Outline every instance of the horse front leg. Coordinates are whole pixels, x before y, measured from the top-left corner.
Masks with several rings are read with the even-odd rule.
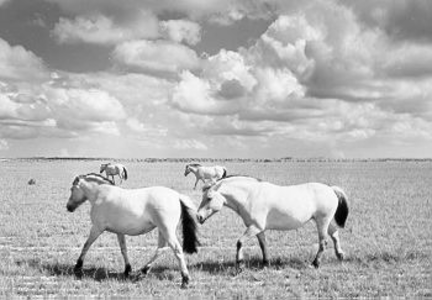
[[[249,238],[258,234],[263,231],[254,225],[250,225],[239,239],[237,242],[236,266],[237,273],[238,273],[242,272],[243,258],[244,260],[243,253],[243,245]]]
[[[194,190],[196,190],[197,185],[199,181],[199,179],[197,176],[196,181],[194,186]]]
[[[78,278],[82,277],[83,273],[82,268],[85,256],[91,246],[97,238],[101,235],[103,231],[100,230],[100,229],[93,225],[90,231],[90,234],[83,247],[80,255],[78,259],[74,268],[74,273]]]
[[[132,269],[128,258],[127,251],[125,236],[124,234],[117,234],[117,238],[120,246],[122,256],[123,256],[124,261],[125,265],[124,276],[127,278],[129,275]]]

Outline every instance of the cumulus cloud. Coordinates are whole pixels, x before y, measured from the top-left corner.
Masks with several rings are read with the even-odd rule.
[[[55,26],[52,33],[60,43],[73,43],[82,42],[96,44],[116,44],[123,41],[145,38],[154,38],[159,35],[158,28],[158,20],[152,13],[145,11],[140,11],[138,14],[134,12],[131,20],[116,22],[111,18],[100,14],[78,16],[72,20],[61,17],[59,21]]]
[[[191,45],[196,45],[200,41],[201,37],[201,27],[198,23],[192,22],[188,20],[170,20],[166,21],[160,21],[161,34],[168,39],[178,43],[185,42]]]
[[[48,74],[42,60],[32,53],[21,46],[12,46],[7,42],[0,38],[0,79],[7,80],[21,80],[38,81],[46,79]]]
[[[141,40],[137,41],[126,42],[117,46],[113,53],[113,55],[117,62],[123,65],[144,71],[175,73],[185,70],[190,70],[198,68],[199,64],[199,59],[196,53],[191,49],[183,45],[165,41],[156,41]]]

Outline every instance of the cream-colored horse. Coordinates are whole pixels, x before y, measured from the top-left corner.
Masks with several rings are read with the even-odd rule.
[[[106,164],[101,164],[100,169],[100,173],[101,173],[105,172],[107,179],[111,175],[111,179],[114,183],[115,185],[114,175],[118,175],[120,179],[120,183],[121,185],[123,179],[126,180],[128,179],[128,174],[125,166],[119,163],[114,164],[112,163],[104,163]]]
[[[90,213],[92,224],[89,236],[83,247],[74,269],[77,276],[82,275],[82,268],[85,255],[95,240],[105,231],[116,232],[125,264],[125,277],[129,275],[131,268],[128,258],[125,240],[125,235],[135,236],[147,233],[157,228],[159,234],[157,250],[154,255],[141,271],[145,274],[150,270],[154,262],[160,255],[164,247],[169,246],[174,252],[180,266],[182,277],[182,287],[187,287],[190,278],[182,250],[188,253],[195,253],[199,244],[197,237],[195,220],[196,212],[196,207],[188,197],[166,187],[153,187],[138,189],[123,189],[114,185],[109,179],[97,174],[88,174],[76,177],[71,188],[71,194],[67,206],[67,210],[72,212],[88,199],[91,205]],[[182,220],[183,234],[183,249],[180,245],[176,236],[176,228]]]
[[[193,163],[195,164],[190,164],[186,165],[185,170],[184,176],[188,176],[187,175],[192,172],[195,175],[196,179],[194,187],[195,190],[200,179],[205,185],[207,179],[214,182],[219,179],[226,177],[227,173],[227,171],[225,167],[221,166],[214,166],[210,167],[199,165],[201,164]]]
[[[326,237],[328,233],[333,241],[336,255],[341,261],[345,257],[340,245],[337,227],[331,224],[333,217],[339,227],[344,227],[348,214],[348,207],[346,194],[340,188],[335,186],[331,187],[320,183],[311,183],[289,186],[280,186],[248,177],[240,176],[231,176],[223,179],[211,186],[204,187],[202,200],[198,212],[198,220],[202,223],[224,206],[229,207],[242,217],[247,229],[237,242],[237,254],[236,261],[238,270],[241,271],[241,264],[243,260],[242,246],[251,236],[257,236],[262,252],[264,265],[268,265],[268,255],[264,232],[268,230],[292,230],[300,227],[311,220],[315,221],[318,229],[319,249],[312,264],[318,268],[320,264],[320,260],[326,244]]]

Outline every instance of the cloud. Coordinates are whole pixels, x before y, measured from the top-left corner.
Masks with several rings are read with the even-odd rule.
[[[117,62],[123,65],[137,69],[144,72],[158,72],[175,73],[180,72],[183,70],[191,70],[199,67],[199,59],[196,53],[191,49],[183,45],[165,41],[154,41],[141,40],[137,41],[126,42],[116,47],[113,53],[113,55]]]
[[[161,35],[172,41],[178,43],[185,42],[190,45],[196,45],[200,41],[201,37],[201,27],[198,23],[192,22],[188,20],[170,20],[166,21],[161,21],[160,24],[161,31]]]
[[[72,20],[61,17],[59,21],[55,26],[52,33],[60,43],[76,43],[81,42],[95,44],[109,44],[114,45],[120,42],[125,41],[144,38],[154,38],[159,36],[158,20],[152,13],[145,11],[141,11],[138,13],[134,13],[129,20],[116,23],[112,18],[99,14],[79,16]]]
[[[39,58],[30,51],[21,46],[12,46],[7,42],[0,38],[0,80],[19,80],[38,81],[46,79],[48,75],[47,71],[41,59]]]

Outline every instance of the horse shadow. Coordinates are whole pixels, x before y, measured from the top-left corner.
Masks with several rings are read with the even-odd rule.
[[[26,265],[41,272],[50,276],[63,277],[72,277],[78,280],[83,279],[92,279],[100,282],[109,280],[137,282],[147,277],[150,278],[155,278],[159,280],[173,280],[175,276],[173,271],[178,271],[162,266],[155,266],[149,274],[145,275],[141,273],[140,269],[135,270],[126,278],[123,271],[117,272],[115,270],[104,268],[106,267],[85,266],[82,268],[82,272],[80,276],[77,276],[73,269],[75,265],[56,262],[50,262],[44,263],[37,259],[30,259],[28,260],[23,260],[14,262],[18,265]]]
[[[266,268],[279,270],[282,269],[291,269],[300,270],[309,268],[310,262],[302,260],[298,258],[291,258],[287,260],[279,258],[271,259],[268,265],[264,265],[261,258],[257,257],[253,257],[244,261],[241,267],[242,271],[249,270],[255,271],[260,270],[266,269]],[[238,272],[236,264],[234,260],[230,261],[225,261],[221,262],[213,261],[206,261],[193,264],[188,267],[192,270],[204,272],[211,274],[226,275],[237,276]]]

